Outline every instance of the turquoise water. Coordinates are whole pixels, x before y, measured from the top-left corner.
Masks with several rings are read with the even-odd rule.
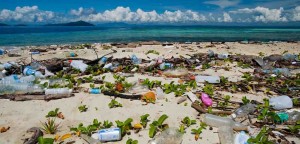
[[[229,27],[197,26],[138,26],[116,27],[102,27],[98,26],[92,27],[62,27],[60,26],[56,27],[36,26],[16,27],[10,26],[8,27],[0,27],[0,46],[11,46],[34,45],[57,44],[87,43],[102,42],[121,42],[144,41],[154,40],[161,41],[174,41],[183,42],[190,41],[188,42],[201,41],[239,41],[244,40],[267,41],[288,41],[292,40],[296,41],[300,41],[300,27]]]

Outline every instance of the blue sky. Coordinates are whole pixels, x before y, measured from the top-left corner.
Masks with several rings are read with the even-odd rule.
[[[66,22],[70,21],[83,20],[96,23],[109,22],[145,23],[228,23],[283,23],[296,22],[300,21],[300,0],[187,0],[106,0],[0,0],[0,22],[13,23],[45,23]]]

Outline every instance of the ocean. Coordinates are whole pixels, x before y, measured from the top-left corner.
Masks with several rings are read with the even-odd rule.
[[[51,26],[4,26],[0,28],[0,46],[15,46],[38,45],[61,44],[91,43],[108,42],[124,42],[147,41],[154,40],[164,42],[192,42],[215,41],[240,41],[244,40],[263,41],[300,41],[300,27],[241,27],[233,26],[235,27],[223,26],[131,26],[111,27],[107,26],[81,27]]]

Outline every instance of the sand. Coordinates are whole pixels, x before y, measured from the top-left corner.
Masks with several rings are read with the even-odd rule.
[[[129,100],[117,98],[116,100],[121,103],[124,107],[109,109],[108,104],[112,98],[101,94],[89,94],[82,92],[76,93],[74,97],[56,100],[52,100],[48,102],[38,100],[18,102],[0,99],[0,127],[5,126],[11,126],[8,131],[0,134],[0,143],[7,144],[22,143],[24,139],[28,137],[26,130],[32,127],[40,127],[42,122],[46,121],[45,115],[51,110],[58,108],[65,115],[65,120],[55,119],[62,124],[57,134],[62,135],[70,132],[69,127],[75,127],[80,123],[87,125],[92,123],[93,119],[97,118],[100,121],[109,120],[115,124],[114,120],[119,120],[123,121],[130,117],[137,123],[142,115],[147,113],[150,114],[150,124],[153,120],[157,120],[162,114],[166,114],[170,117],[166,121],[170,127],[179,127],[182,119],[187,116],[197,120],[197,125],[194,125],[187,129],[183,137],[183,144],[192,144],[197,143],[214,144],[219,143],[217,128],[213,128],[213,130],[204,130],[200,137],[203,137],[197,141],[194,140],[194,135],[191,134],[191,128],[199,128],[198,112],[190,107],[191,103],[188,99],[186,102],[188,106],[185,106],[185,102],[181,104],[177,104],[178,99],[173,93],[164,95],[167,100],[159,100],[154,104],[146,104],[137,100]],[[200,43],[200,45],[192,44],[180,44],[174,45],[179,48],[165,48],[159,45],[145,45],[135,48],[115,48],[118,52],[112,55],[116,58],[128,57],[134,53],[140,58],[146,59],[159,57],[153,54],[144,55],[148,50],[152,49],[157,51],[166,58],[183,56],[188,58],[190,54],[212,50],[216,53],[243,54],[250,55],[259,55],[259,51],[266,55],[277,54],[281,54],[285,51],[296,54],[300,53],[300,43],[289,43],[283,42],[272,44],[241,44],[233,42],[227,42],[229,43],[217,45],[214,47],[205,47],[211,43]],[[77,53],[79,57],[92,60],[96,58],[94,51],[89,49],[81,50],[61,50],[51,51],[38,55],[32,57],[37,60],[56,58],[66,58],[65,54],[71,51]],[[228,77],[230,81],[237,81],[241,80],[242,72],[248,71],[252,73],[253,69],[242,69],[233,65],[232,64],[230,72],[223,69],[215,71],[215,67],[202,71],[196,71],[195,74],[205,74],[217,76],[223,76]],[[271,97],[261,92],[257,93],[238,93],[218,92],[224,95],[230,95],[234,101],[241,101],[242,96],[247,96],[247,98],[260,101],[264,98]],[[146,144],[150,139],[148,135],[149,126],[142,130],[137,134],[133,133],[124,137],[122,141],[114,142],[109,143],[126,143],[127,138],[137,139],[140,144]],[[148,78],[152,80],[156,79],[166,83],[173,81],[178,82],[178,79],[174,79],[168,78],[147,76],[135,73],[134,77],[127,78],[130,83],[139,79],[143,79]],[[15,61],[20,59],[20,57],[14,57],[0,56],[0,62]],[[30,57],[27,50],[17,51],[25,61],[30,61]],[[78,106],[87,104],[88,108],[87,112],[78,112]],[[106,81],[113,81],[112,72],[97,76],[99,77],[106,75]],[[99,47],[97,50],[99,56],[112,51],[110,50],[104,50]],[[77,141],[74,143],[86,143],[79,138],[73,137],[72,139]],[[300,139],[287,137],[287,139],[300,143]],[[46,135],[46,137],[55,137],[52,135]],[[88,87],[90,84],[83,84]],[[197,89],[201,90],[201,86]]]

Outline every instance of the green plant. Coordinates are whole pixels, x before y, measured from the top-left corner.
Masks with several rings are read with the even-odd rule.
[[[152,81],[150,81],[147,77],[144,81],[143,79],[142,85],[144,85],[148,87],[149,89],[153,89],[152,88],[161,86],[161,81],[156,80]]]
[[[205,123],[201,122],[200,124],[200,128],[196,129],[192,129],[191,131],[193,132],[191,133],[195,135],[195,138],[196,142],[199,138],[200,134],[201,134],[203,129],[206,129],[207,125]]]
[[[258,53],[260,57],[264,57],[266,55],[262,52],[260,52]]]
[[[157,55],[161,54],[160,53],[154,50],[150,50],[146,52],[146,55],[150,53],[152,53]]]
[[[275,122],[276,122],[280,121],[280,117],[273,111],[271,111],[269,101],[268,99],[264,99],[264,101],[263,99],[264,103],[258,106],[260,112],[257,118],[259,120],[264,121],[262,122],[266,123],[270,121],[274,123]]]
[[[100,129],[101,125],[101,121],[100,123],[97,119],[94,119],[92,124],[87,126],[88,127],[83,127],[85,126],[81,123],[76,127],[74,127],[70,128],[70,131],[74,131],[79,132],[84,134],[88,134],[86,135],[91,136],[92,132],[96,131],[96,130]]]
[[[293,126],[288,126],[288,130],[289,129],[291,133],[295,134],[299,133],[300,129],[300,121],[297,121],[295,125]]]
[[[251,81],[253,78],[250,73],[246,72],[248,73],[243,73],[245,74],[241,77],[245,79],[245,83],[246,81],[247,83]]]
[[[134,140],[130,138],[126,141],[126,144],[138,144],[138,140]]]
[[[54,139],[52,138],[44,138],[43,136],[39,136],[41,137],[38,137],[38,144],[53,144],[54,143]]]
[[[185,133],[185,126],[182,124],[181,124],[178,130],[180,133]]]
[[[58,114],[59,108],[57,108],[53,111],[49,111],[47,115],[46,114],[47,119],[49,117],[56,117]]]
[[[232,98],[228,95],[227,94],[224,98],[224,102],[220,101],[218,104],[218,106],[223,107],[221,108],[226,108],[229,104],[230,98]]]
[[[293,105],[295,105],[296,106],[300,104],[299,101],[299,99],[298,98],[294,98],[293,100],[292,98]]]
[[[246,98],[248,97],[245,96],[243,97],[242,98],[243,105],[245,105],[251,102],[250,101],[250,100]]]
[[[158,131],[162,131],[169,127],[168,124],[164,124],[164,121],[169,117],[165,114],[163,114],[156,122],[156,120],[154,121],[150,124],[149,135],[150,138],[153,138]]]
[[[93,76],[88,76],[90,77],[84,77],[82,78],[86,81],[85,82],[89,83],[93,82]]]
[[[99,127],[102,129],[104,129],[109,128],[113,126],[113,123],[108,121],[109,120],[106,120],[104,121],[102,126]]]
[[[210,106],[209,108],[208,106],[207,113],[212,114],[213,110],[212,112],[212,107]]]
[[[118,102],[114,99],[113,98],[109,104],[108,103],[109,108],[123,107],[122,106],[122,104]]]
[[[272,130],[270,129],[265,126],[264,125],[258,135],[254,138],[253,137],[249,138],[247,142],[251,144],[272,144],[274,143],[268,140],[269,138],[269,132]]]
[[[234,83],[231,87],[231,91],[234,92],[236,92],[238,89],[237,85],[235,84]]]
[[[132,130],[132,124],[131,124],[133,120],[132,118],[128,118],[127,120],[123,122],[118,120],[116,121],[115,121],[117,125],[117,128],[118,126],[121,130],[121,135],[123,136],[127,134],[125,133],[128,133],[131,128]]]
[[[48,118],[46,122],[42,123],[41,121],[42,126],[41,128],[45,133],[50,134],[55,134],[58,129],[60,124],[56,124],[55,121],[54,117],[53,119]]]
[[[243,69],[250,68],[252,66],[250,64],[246,64],[242,62],[237,62],[237,66],[242,68]]]
[[[213,96],[214,92],[214,88],[212,84],[206,84],[203,89],[204,92],[210,96]]]
[[[196,124],[196,120],[191,120],[188,116],[186,117],[181,121],[184,125],[188,127],[192,125]]]
[[[149,114],[145,114],[145,115],[140,116],[140,122],[143,127],[146,128],[147,124],[150,120],[148,120],[148,118],[150,115]]]
[[[82,112],[86,112],[88,108],[87,109],[86,105],[82,105],[78,107],[79,111]]]
[[[274,84],[275,84],[275,83],[277,79],[277,77],[269,76],[271,77],[269,77],[266,79],[267,83]]]
[[[206,70],[204,69],[208,69],[212,66],[208,63],[206,63],[202,65],[202,69]]]
[[[228,83],[228,78],[227,78],[223,76],[220,77],[220,82],[223,86],[224,85]]]

